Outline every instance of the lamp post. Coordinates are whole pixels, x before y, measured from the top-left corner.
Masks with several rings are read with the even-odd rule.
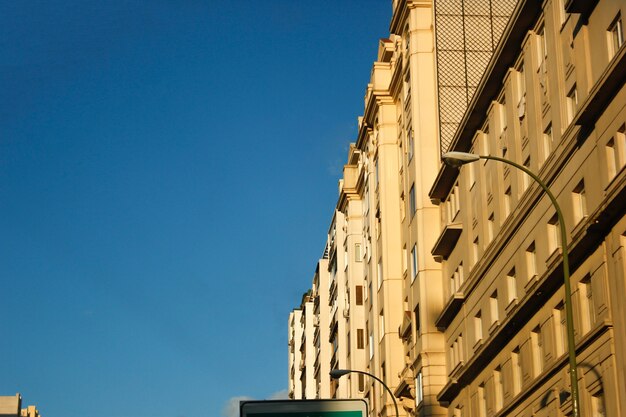
[[[395,397],[389,387],[380,379],[374,375],[367,372],[358,370],[340,369],[335,369],[330,371],[330,376],[334,379],[338,379],[343,376],[350,373],[357,373],[369,376],[379,382],[387,391],[391,397],[393,401],[396,413],[396,417],[399,417],[398,406]]]
[[[569,367],[572,401],[572,417],[579,417],[579,399],[577,367],[575,345],[573,314],[570,279],[569,261],[566,232],[565,224],[561,209],[555,197],[545,183],[535,174],[526,167],[504,158],[493,156],[485,156],[462,152],[448,152],[442,155],[443,160],[448,166],[456,167],[477,161],[481,159],[498,161],[513,166],[529,175],[534,181],[538,183],[548,196],[556,211],[560,229],[563,269],[563,275],[565,291],[566,324],[569,360]]]

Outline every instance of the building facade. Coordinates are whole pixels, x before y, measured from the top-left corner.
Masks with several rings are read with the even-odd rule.
[[[625,411],[624,372],[624,311],[620,301],[625,293],[623,245],[626,230],[623,150],[626,96],[622,17],[626,10],[625,1],[519,1],[499,45],[448,149],[506,158],[533,171],[550,188],[563,212],[572,272],[571,281],[581,416],[621,416]],[[442,166],[429,195],[440,204],[443,225],[438,244],[432,249],[442,262],[446,304],[436,323],[444,335],[447,352],[447,382],[438,395],[439,402],[448,405],[448,416],[555,416],[572,414],[571,390],[568,372],[565,303],[561,239],[555,208],[539,185],[521,171],[500,162],[481,160],[458,169]]]
[[[626,60],[622,16],[626,11],[626,0],[444,0],[426,1],[394,0],[389,36],[381,40],[366,90],[363,116],[359,118],[358,135],[349,151],[322,259],[318,263],[309,298],[318,331],[310,329],[313,346],[314,363],[301,358],[299,375],[290,354],[290,392],[293,398],[368,398],[371,416],[394,416],[393,400],[376,380],[352,373],[334,381],[326,374],[333,369],[356,369],[374,374],[390,387],[404,416],[555,416],[572,414],[560,225],[554,207],[542,188],[521,170],[497,161],[481,160],[457,169],[441,163],[442,154],[451,150],[506,158],[534,172],[551,190],[562,209],[570,258],[575,337],[581,416],[618,416],[626,412],[626,310],[620,301],[626,293],[626,194]],[[306,310],[304,303],[290,315],[290,338],[296,338],[295,315]],[[300,318],[303,345],[309,321]],[[294,380],[300,378],[300,397]]]
[[[22,408],[22,398],[19,393],[13,396],[0,396],[0,416],[7,417],[40,417],[39,411],[37,410],[36,406],[27,406],[26,408]]]

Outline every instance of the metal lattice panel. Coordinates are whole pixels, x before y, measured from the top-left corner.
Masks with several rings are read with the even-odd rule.
[[[442,153],[447,153],[469,103],[478,86],[491,57],[506,27],[510,16],[518,0],[435,0],[435,27],[437,48],[438,85],[441,149]]]

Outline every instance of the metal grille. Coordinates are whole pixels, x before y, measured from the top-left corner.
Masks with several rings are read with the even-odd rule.
[[[459,125],[507,24],[510,16],[518,0],[435,0],[435,26],[437,49],[438,84],[441,152],[445,153],[449,150]]]

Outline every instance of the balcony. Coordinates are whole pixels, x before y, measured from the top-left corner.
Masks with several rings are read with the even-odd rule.
[[[453,294],[436,321],[436,326],[439,331],[444,331],[449,325],[461,308],[464,301],[465,296],[462,292],[457,292]]]
[[[447,259],[456,245],[462,232],[462,225],[458,223],[446,225],[434,246],[431,252],[437,262]]]

